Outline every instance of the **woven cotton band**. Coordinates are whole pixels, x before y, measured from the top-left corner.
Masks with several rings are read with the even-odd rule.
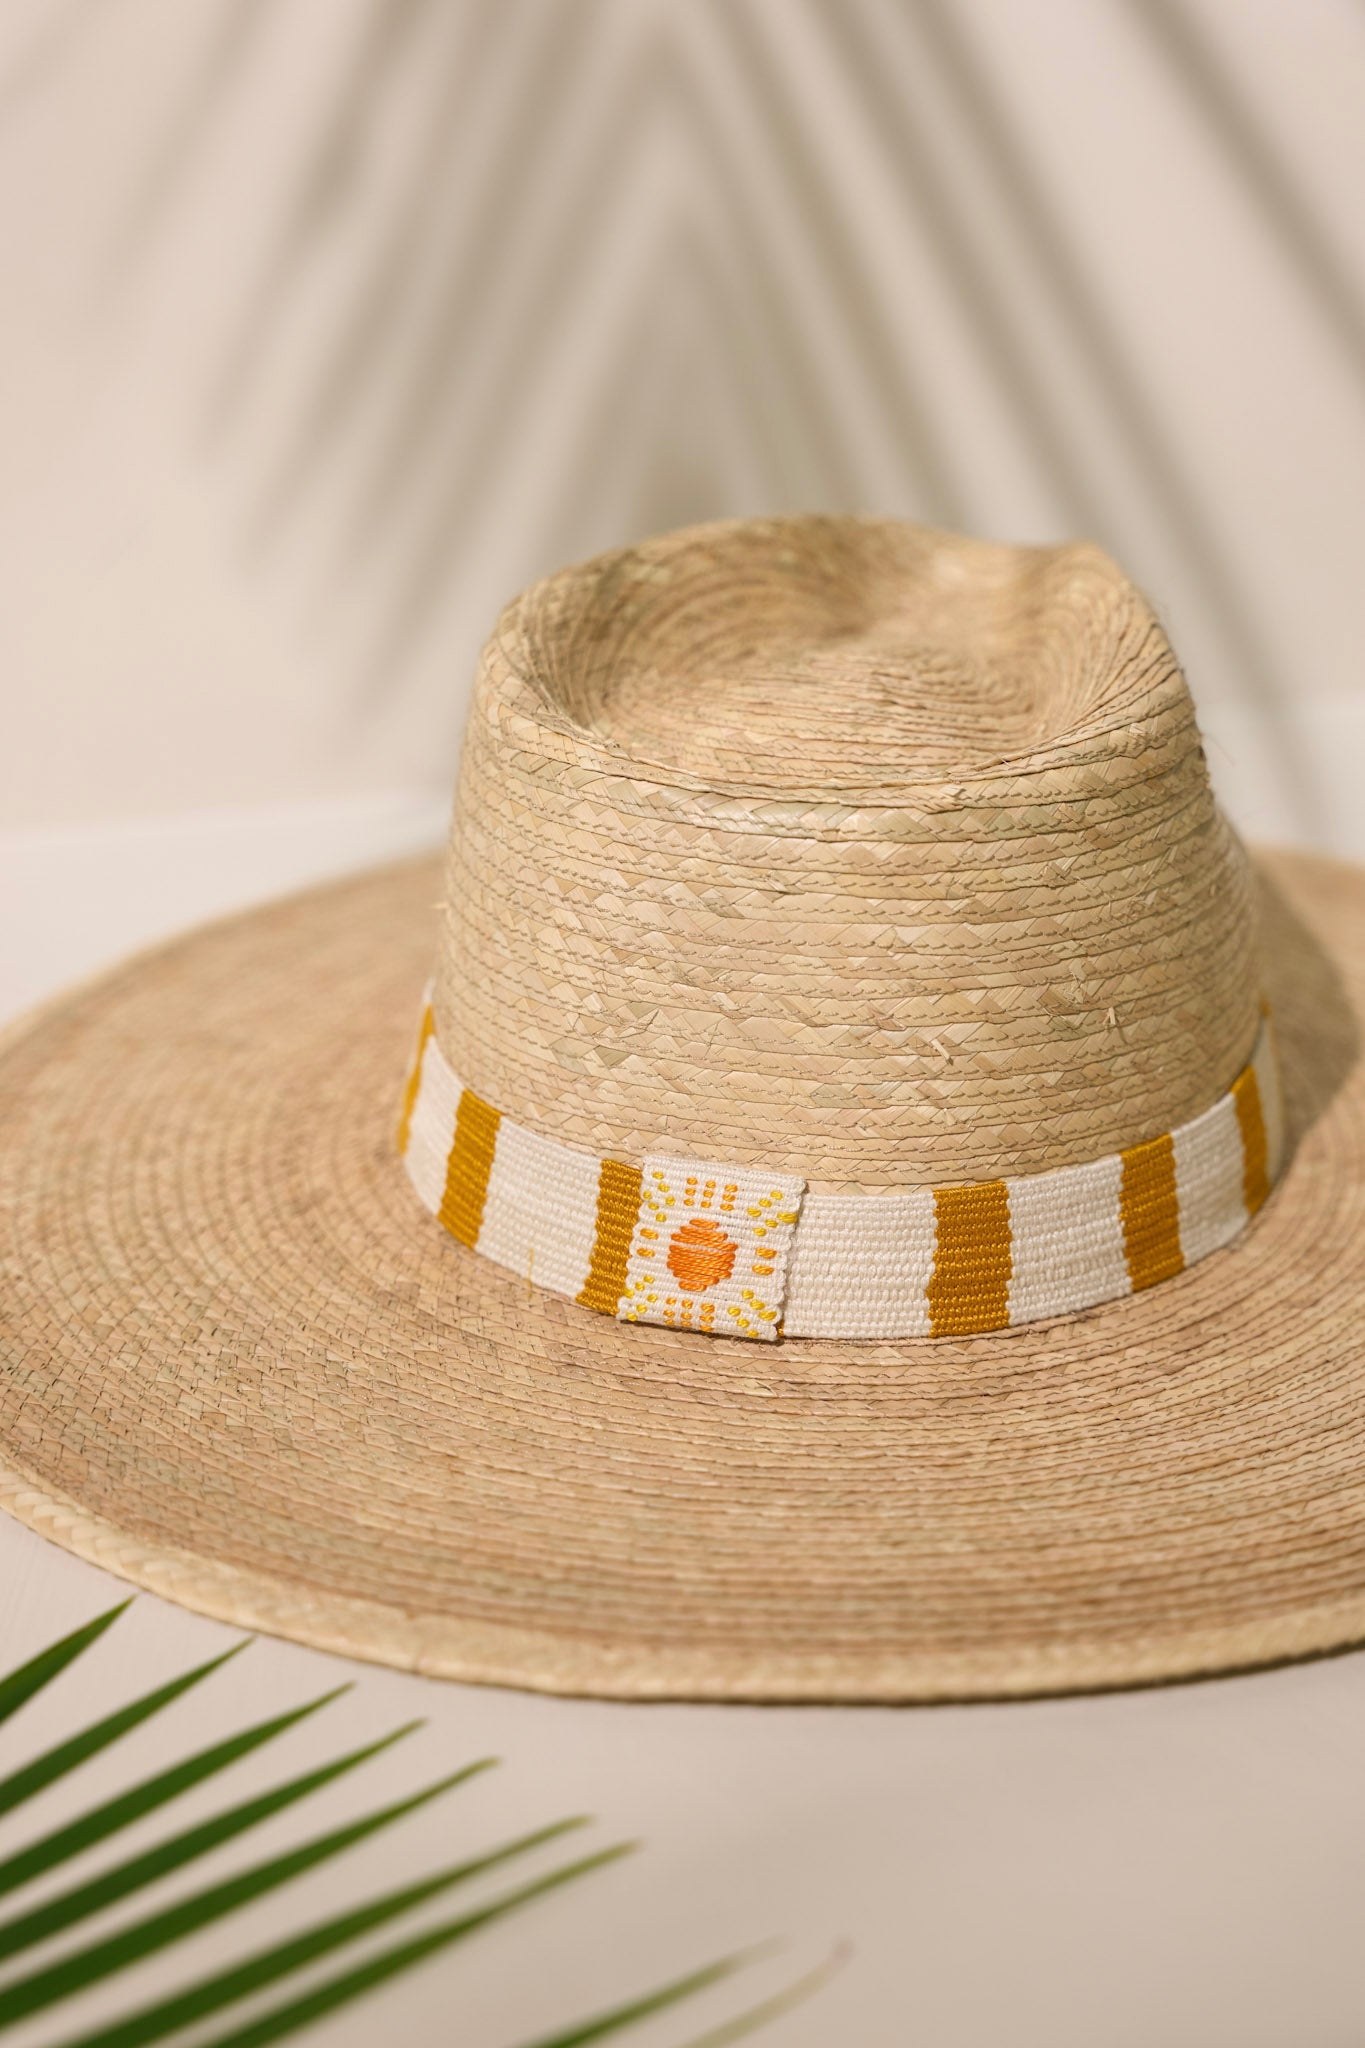
[[[584,1153],[515,1125],[460,1083],[440,1051],[428,1002],[402,1110],[398,1144],[419,1199],[460,1242],[528,1281],[625,1320],[767,1340],[777,1336],[870,1339],[977,1334],[1076,1311],[1153,1286],[1234,1239],[1266,1200],[1284,1149],[1280,1088],[1269,1027],[1264,1022],[1251,1060],[1222,1097],[1192,1122],[1107,1158],[1042,1174],[966,1185],[847,1196],[806,1192],[803,1178],[654,1154],[640,1166]]]

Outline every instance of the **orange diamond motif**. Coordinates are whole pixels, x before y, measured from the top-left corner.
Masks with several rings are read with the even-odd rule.
[[[733,1270],[738,1246],[714,1221],[705,1217],[693,1217],[674,1232],[667,1255],[667,1266],[685,1292],[699,1293],[730,1277]]]

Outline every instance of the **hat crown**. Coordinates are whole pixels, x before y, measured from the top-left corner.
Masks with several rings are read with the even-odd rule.
[[[1034,1173],[1107,1155],[1197,1116],[1248,1059],[1259,1012],[1248,870],[1239,843],[1214,804],[1189,693],[1166,635],[1140,593],[1096,547],[1006,548],[895,521],[802,518],[724,523],[664,536],[549,577],[507,607],[483,653],[470,715],[451,839],[434,1000],[437,1040],[463,1081],[515,1122],[602,1157],[668,1152],[803,1174],[812,1188],[868,1191]]]

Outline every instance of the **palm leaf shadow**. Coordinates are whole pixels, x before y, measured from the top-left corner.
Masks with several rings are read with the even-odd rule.
[[[823,164],[806,102],[793,92],[762,9],[706,0],[687,10],[648,7],[586,135],[573,126],[636,12],[585,0],[357,0],[343,32],[351,39],[291,186],[282,191],[259,274],[246,280],[206,404],[207,424],[247,437],[248,414],[284,355],[290,317],[334,257],[341,285],[295,407],[251,454],[247,546],[274,547],[308,516],[323,520],[320,578],[331,598],[365,576],[381,617],[367,669],[401,682],[454,597],[483,605],[479,563],[461,580],[495,479],[518,452],[527,399],[543,381],[603,222],[603,196],[637,174],[644,120],[671,122],[687,164],[660,235],[703,250],[694,301],[718,363],[766,357],[770,387],[740,421],[757,469],[773,432],[804,453],[775,483],[772,510],[846,506],[865,497],[844,429],[849,385],[872,407],[899,478],[895,508],[962,524],[971,510],[935,396],[914,365],[915,336],[884,304],[884,278],[857,255],[848,192]],[[899,107],[878,50],[897,51],[954,110],[973,160],[1010,217],[1011,234],[1123,444],[1133,482],[1173,536],[1278,766],[1284,797],[1302,824],[1316,816],[1321,795],[1251,588],[1036,174],[1013,112],[978,62],[966,25],[937,0],[811,3],[828,59],[863,109],[902,220],[925,234],[946,293],[975,337],[1035,470],[1068,517],[1109,541],[1103,503],[1066,408],[1036,372],[944,160]],[[1365,364],[1365,317],[1329,238],[1203,32],[1170,0],[1124,0],[1206,120],[1271,234],[1356,372]],[[111,257],[113,281],[140,265],[166,217],[200,175],[203,137],[232,117],[244,134],[282,0],[217,0],[198,59],[165,121]],[[643,423],[644,444],[605,454],[602,475],[633,465],[645,487],[622,493],[614,517],[693,515],[731,512],[733,466],[720,458],[734,418],[706,417],[692,426],[721,452],[680,474],[673,422]],[[0,83],[0,103],[48,88],[106,12],[84,0],[53,1],[51,20]],[[538,553],[510,542],[503,554],[529,571],[576,553],[584,492],[559,473],[543,477],[519,531],[535,532]],[[773,255],[788,213],[830,319],[840,373],[807,358],[801,294]],[[377,202],[363,175],[384,122],[410,127],[397,174]],[[534,243],[539,276],[505,307],[504,272]],[[323,492],[362,423],[372,432],[355,477]],[[640,329],[625,318],[597,341],[602,362],[619,362]],[[756,234],[752,165],[773,185]],[[701,77],[689,51],[709,37],[717,78]],[[739,280],[723,292],[706,288],[705,271]]]

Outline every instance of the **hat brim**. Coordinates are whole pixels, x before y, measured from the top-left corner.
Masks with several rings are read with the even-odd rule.
[[[362,877],[206,929],[61,1000],[12,1034],[0,1056],[5,1302],[0,1407],[0,1504],[32,1528],[111,1571],[209,1615],[325,1648],[452,1678],[620,1697],[885,1701],[1002,1696],[1150,1682],[1278,1661],[1365,1640],[1365,1076],[1355,1019],[1365,1005],[1365,873],[1305,856],[1264,856],[1266,987],[1277,1020],[1295,1151],[1282,1183],[1243,1241],[1144,1294],[1076,1317],[965,1341],[748,1343],[617,1323],[519,1281],[457,1245],[416,1203],[393,1150],[396,1103],[431,949],[435,867],[425,862]]]

